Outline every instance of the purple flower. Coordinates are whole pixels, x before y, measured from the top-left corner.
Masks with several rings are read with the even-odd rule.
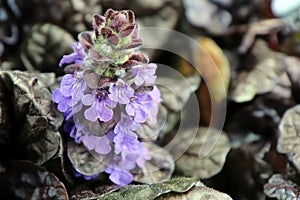
[[[125,83],[122,79],[117,79],[119,80],[115,83],[111,84],[110,88],[109,89],[110,94],[108,95],[111,100],[117,102],[121,104],[127,104],[130,102],[130,98],[134,96],[134,90]]]
[[[139,143],[137,135],[122,133],[124,132],[120,132],[114,137],[115,149],[115,153],[118,154],[122,152],[137,152],[139,149]]]
[[[88,150],[94,150],[99,154],[107,154],[111,151],[111,147],[110,145],[111,143],[109,139],[105,136],[100,137],[100,136],[89,135],[85,135],[82,141],[84,145],[85,145]]]
[[[133,131],[136,131],[140,124],[131,119],[131,117],[123,113],[121,113],[121,117],[118,123],[117,124],[114,129],[114,133],[116,134],[120,133],[135,134]]]
[[[83,96],[83,93],[86,87],[85,83],[82,78],[79,77],[79,73],[75,72],[74,74],[70,74],[64,75],[61,82],[60,86],[61,87],[54,90],[52,96],[52,100],[56,103],[58,103],[58,110],[65,113],[65,118],[67,119],[71,117],[72,113],[75,113],[80,111],[82,107],[82,105],[80,101]]]
[[[105,170],[105,172],[110,174],[109,179],[116,184],[123,186],[128,184],[133,181],[133,176],[129,171],[135,168],[136,166],[136,161],[138,158],[139,157],[133,154],[128,154],[124,153],[122,156],[115,154],[113,161]]]
[[[117,162],[115,162],[115,165],[116,169],[126,170],[129,171],[135,168],[136,166],[136,162],[139,157],[138,149],[138,151],[132,152],[124,151],[120,154],[115,154],[117,159],[116,158]]]
[[[60,86],[60,91],[63,96],[68,97],[72,96],[73,104],[74,104],[80,100],[82,99],[84,91],[86,88],[86,84],[82,77],[81,78],[82,73],[75,72],[74,74],[68,74],[64,75],[61,81]]]
[[[73,107],[75,103],[80,102],[84,95],[84,92],[86,88],[86,82],[82,79],[84,78],[77,78],[77,79],[73,87],[72,95],[73,105]]]
[[[152,106],[151,97],[147,94],[136,94],[135,96],[130,99],[130,103],[126,105],[126,111],[129,115],[134,116],[134,121],[141,123],[143,123],[146,121],[147,115],[150,110]]]
[[[136,159],[136,164],[141,168],[145,165],[146,161],[151,159],[151,154],[148,149],[144,146],[143,147],[143,143],[140,143],[139,152],[139,156],[137,160]]]
[[[60,67],[68,65],[64,70],[67,74],[63,76],[59,88],[53,91],[52,100],[58,104],[58,110],[63,112],[65,121],[64,128],[77,143],[82,143],[87,150],[100,155],[108,160],[105,172],[110,174],[109,178],[114,183],[122,186],[130,183],[133,179],[132,169],[145,166],[146,161],[151,159],[151,154],[137,134],[141,127],[141,123],[155,123],[161,100],[161,95],[155,84],[156,77],[155,75],[157,64],[148,64],[149,60],[144,54],[135,52],[143,44],[138,35],[138,28],[132,11],[115,11],[109,8],[104,16],[94,15],[93,26],[94,32],[85,31],[78,36],[79,42],[73,44],[73,53],[64,56],[59,63]],[[74,175],[89,180],[98,176],[103,170],[86,175],[75,170]]]
[[[72,96],[72,90],[77,79],[77,74],[67,74],[65,75],[64,75],[61,81],[60,86],[60,91],[63,96],[68,97]]]
[[[82,177],[86,180],[91,180],[96,178],[101,174],[96,174],[88,176],[89,175],[84,175],[80,173],[75,170],[74,171],[74,175],[77,177]]]
[[[60,62],[59,61],[59,65],[61,68],[63,64],[67,64],[71,63],[80,64],[82,63],[84,58],[86,55],[86,54],[83,47],[81,43],[77,42],[75,43],[74,43],[72,47],[74,52],[68,55],[64,55]]]
[[[154,75],[156,71],[157,65],[153,63],[149,63],[151,64],[137,65],[132,67],[129,71],[129,79],[133,79],[135,84],[138,86],[142,85],[143,84],[154,84],[155,82],[156,76]]]
[[[153,104],[151,109],[148,115],[150,119],[153,123],[156,123],[157,119],[157,115],[159,107],[158,108],[158,104],[162,101],[161,96],[161,94],[159,90],[155,85],[152,91],[147,94],[150,96],[151,96]]]
[[[71,118],[67,120],[64,126],[64,131],[65,131],[70,133],[70,137],[74,138],[74,141],[79,144],[80,143],[82,139],[82,135],[81,131],[76,128],[79,126],[75,126],[73,119],[74,118]]]
[[[67,120],[71,119],[73,115],[73,113],[71,109],[70,109],[65,112],[64,113],[64,119]]]
[[[148,93],[149,97],[150,95],[152,99],[152,103],[153,102],[157,104],[160,104],[158,103],[162,102],[161,94],[157,86],[154,85],[153,90],[149,92]]]
[[[109,179],[113,182],[118,185],[123,186],[127,185],[132,182],[133,178],[133,175],[129,172],[125,170],[119,170],[114,167],[109,167],[105,169],[105,172],[110,174]]]
[[[87,106],[91,106],[86,110],[85,109],[84,115],[87,120],[94,122],[98,119],[104,122],[107,122],[113,118],[113,108],[116,107],[116,102],[112,101],[108,96],[108,92],[104,90],[94,90],[93,94],[87,94],[83,96],[82,103]]]
[[[66,97],[61,94],[60,89],[61,88],[58,88],[54,90],[52,94],[52,101],[58,104],[58,107],[57,107],[59,111],[64,112],[70,112],[72,104],[72,98],[70,97]]]

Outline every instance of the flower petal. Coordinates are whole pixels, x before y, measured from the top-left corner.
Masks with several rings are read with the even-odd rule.
[[[133,177],[133,175],[127,171],[123,171],[113,170],[109,177],[111,181],[118,185],[123,186],[128,185],[131,181],[132,183]]]
[[[82,103],[87,106],[90,105],[92,105],[95,101],[95,95],[93,94],[88,94],[84,95],[82,99]]]
[[[95,122],[98,118],[95,107],[95,104],[93,104],[90,108],[86,109],[84,113],[85,118],[90,121]]]

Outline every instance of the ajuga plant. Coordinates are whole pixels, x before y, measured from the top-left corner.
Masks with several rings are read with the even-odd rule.
[[[126,185],[133,181],[132,169],[142,168],[152,155],[144,145],[147,140],[140,138],[137,130],[147,121],[155,122],[159,104],[161,100],[160,92],[155,85],[156,78],[155,74],[157,66],[151,63],[146,55],[139,52],[142,42],[138,35],[138,29],[133,12],[128,10],[124,11],[116,11],[109,9],[104,16],[95,14],[93,20],[93,31],[87,31],[79,34],[77,43],[73,44],[74,52],[68,55],[64,55],[59,64],[60,67],[65,67],[66,74],[62,77],[59,88],[53,91],[52,99],[58,105],[58,110],[64,113],[65,124],[64,131],[69,133],[76,143],[83,144],[85,148],[101,157],[105,157],[105,168],[103,172],[108,174],[111,181],[119,185]],[[82,174],[74,169],[75,176],[82,176],[86,179],[91,179],[98,176],[98,174]]]

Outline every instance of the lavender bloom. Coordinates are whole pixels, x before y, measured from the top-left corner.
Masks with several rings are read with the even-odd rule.
[[[126,115],[123,113],[121,113],[121,118],[119,122],[117,124],[114,129],[114,134],[112,138],[111,139],[115,144],[115,153],[118,154],[122,152],[131,152],[138,151],[138,149],[139,143],[137,135],[133,132],[136,131],[140,124],[136,122],[131,119],[130,116]]]
[[[75,74],[67,74],[65,75],[64,75],[61,81],[60,86],[60,92],[63,96],[68,97],[72,96],[72,91],[74,90],[72,90],[74,86],[77,79],[77,75]]]
[[[127,104],[130,102],[130,98],[134,96],[134,90],[125,83],[122,79],[118,79],[118,81],[110,86],[109,90],[110,94],[108,95],[111,100],[117,102],[121,104]]]
[[[82,139],[82,135],[80,131],[77,130],[74,123],[73,118],[69,118],[71,119],[67,120],[64,126],[64,131],[68,132],[70,133],[70,137],[74,138],[74,141],[79,144],[80,143]]]
[[[113,161],[105,170],[105,172],[110,174],[109,179],[116,184],[123,186],[128,184],[133,181],[133,176],[129,171],[135,168],[136,166],[136,160],[138,159],[138,155],[134,154],[124,153],[121,155],[123,156],[115,154]]]
[[[59,64],[60,68],[65,64],[72,64],[67,67],[66,73],[61,80],[60,87],[53,91],[52,100],[58,104],[58,110],[64,113],[65,122],[64,129],[76,143],[81,143],[88,150],[98,154],[107,161],[108,167],[103,171],[110,174],[109,178],[113,183],[124,186],[130,183],[134,179],[131,171],[137,167],[142,168],[147,161],[151,159],[151,154],[141,141],[136,132],[147,119],[155,122],[158,111],[158,105],[161,101],[161,95],[155,84],[156,77],[155,73],[157,64],[148,64],[149,60],[147,56],[136,51],[143,43],[138,36],[138,28],[132,11],[114,11],[109,9],[104,16],[94,15],[93,24],[93,31],[87,31],[78,35],[79,42],[72,45],[74,52],[68,55],[64,55]],[[78,170],[74,172],[76,177],[82,177],[87,180],[97,177],[102,171],[96,174],[92,173],[82,174]]]
[[[151,159],[151,155],[148,149],[144,146],[143,147],[143,143],[140,143],[139,152],[139,156],[136,161],[136,164],[140,167],[142,168],[145,164],[146,162],[147,161]]]
[[[162,102],[161,94],[157,86],[154,86],[152,91],[148,92],[148,94],[151,98],[153,103],[158,104]]]
[[[154,75],[156,70],[157,66],[156,64],[150,63],[151,64],[137,65],[132,67],[129,71],[129,79],[133,79],[135,84],[138,86],[140,86],[143,84],[154,84],[155,82],[156,76]]]
[[[108,97],[108,92],[104,90],[94,90],[93,94],[87,94],[83,96],[82,103],[87,106],[91,106],[86,111],[85,109],[84,115],[87,120],[94,122],[99,119],[100,120],[104,122],[107,122],[111,120],[113,116],[113,112],[112,110],[115,106],[116,108],[116,103],[110,99]]]
[[[60,85],[60,91],[63,96],[68,97],[72,96],[73,101],[77,102],[78,101],[82,99],[83,95],[83,91],[85,90],[86,86],[85,82],[84,81],[81,76],[81,73],[74,72],[76,73],[72,74],[68,74],[64,75]]]
[[[60,62],[59,61],[59,65],[61,68],[63,64],[71,64],[69,63],[81,64],[83,61],[86,54],[83,47],[81,43],[77,42],[75,43],[74,43],[72,47],[74,52],[68,55],[64,55]]]
[[[110,141],[106,136],[100,137],[92,135],[85,135],[82,141],[84,145],[85,145],[88,150],[95,150],[97,153],[102,154],[108,154],[111,150]]]
[[[83,93],[86,87],[86,85],[82,78],[79,77],[79,73],[75,72],[74,74],[68,74],[64,75],[59,88],[55,90],[54,90],[52,98],[54,102],[58,103],[58,109],[62,112],[66,112],[70,113],[71,111],[74,113],[81,111],[82,105],[80,102],[81,98],[83,97]]]
[[[110,174],[109,179],[113,182],[118,185],[123,186],[127,185],[132,182],[133,178],[133,175],[129,172],[125,170],[119,170],[114,166],[113,166],[105,169],[105,172]]]
[[[136,122],[130,118],[131,117],[123,113],[121,113],[121,117],[119,122],[117,124],[114,129],[114,133],[118,134],[119,133],[135,134],[134,131],[136,131],[138,129],[139,125],[140,124]]]
[[[66,97],[62,95],[59,88],[58,88],[54,90],[52,94],[52,101],[58,104],[58,107],[57,107],[59,111],[64,112],[70,112],[72,103],[72,98],[70,97]]]
[[[147,94],[151,97],[153,103],[152,107],[148,115],[150,119],[153,123],[156,123],[157,119],[156,117],[158,112],[158,105],[161,101],[162,103],[161,94],[158,88],[158,87],[154,86],[153,90]]]
[[[72,109],[70,109],[65,112],[64,113],[64,118],[66,121],[71,120],[71,117],[73,120],[72,116],[73,118],[73,114]]]
[[[80,173],[75,170],[74,171],[74,175],[77,177],[82,177],[86,180],[91,180],[96,178],[101,174],[96,174],[88,176],[89,175],[84,175]]]
[[[83,98],[85,89],[86,89],[86,82],[82,79],[84,78],[77,78],[77,79],[73,87],[72,92],[73,106]]]
[[[123,186],[128,184],[133,181],[133,176],[130,172],[130,170],[134,169],[136,166],[143,167],[146,161],[151,159],[151,157],[150,152],[141,144],[143,143],[139,143],[139,147],[137,147],[136,151],[131,153],[129,152],[122,152],[121,156],[115,155],[114,162],[109,165],[105,170],[105,172],[110,174],[109,179],[116,184]]]
[[[138,135],[132,134],[127,134],[123,132],[119,132],[114,138],[115,148],[115,153],[118,154],[122,152],[134,152],[138,151],[139,146],[139,142],[137,136]]]
[[[130,99],[130,103],[126,105],[126,111],[129,115],[134,116],[134,121],[141,123],[143,123],[146,121],[147,115],[150,110],[152,106],[151,97],[147,94],[136,94],[135,96]]]

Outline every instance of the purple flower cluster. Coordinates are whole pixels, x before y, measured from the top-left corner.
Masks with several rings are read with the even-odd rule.
[[[133,11],[114,11],[110,9],[106,12],[105,17],[94,14],[93,31],[84,32],[79,35],[79,42],[73,45],[74,52],[69,55],[64,55],[58,66],[67,66],[65,70],[67,74],[63,76],[59,87],[53,91],[52,99],[58,106],[58,110],[64,113],[65,121],[64,130],[69,133],[76,143],[82,143],[88,150],[103,156],[110,156],[109,162],[105,163],[107,167],[103,172],[110,174],[109,179],[116,184],[121,185],[126,185],[133,181],[133,177],[132,170],[136,168],[142,168],[147,161],[151,159],[151,154],[139,138],[136,132],[138,128],[144,124],[146,120],[156,121],[156,117],[158,110],[158,105],[161,101],[159,89],[155,86],[155,77],[156,65],[149,63],[147,56],[137,52],[142,43],[137,33],[137,26],[135,22]],[[89,175],[81,174],[76,171],[75,176],[82,176],[88,180],[97,176],[98,174]]]

